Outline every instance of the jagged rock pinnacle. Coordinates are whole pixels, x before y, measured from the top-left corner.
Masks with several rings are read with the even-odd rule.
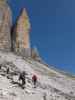
[[[23,19],[23,20],[22,24],[26,27],[25,28],[27,31],[30,30],[31,27],[30,26],[29,18],[27,12],[25,8],[24,7],[21,11],[18,21]]]
[[[6,1],[7,0],[0,0],[0,50],[4,50],[9,51],[11,48],[11,43],[10,34],[12,19],[11,10]]]
[[[21,11],[20,15],[17,20],[16,25],[15,29],[16,27],[16,33],[15,31],[16,35],[16,44],[15,42],[16,46],[16,51],[19,51],[23,53],[23,56],[26,52],[27,55],[31,55],[29,54],[30,52],[30,39],[29,39],[30,25],[29,18],[27,12],[25,8],[24,7]],[[25,51],[25,52],[24,53],[24,51]]]

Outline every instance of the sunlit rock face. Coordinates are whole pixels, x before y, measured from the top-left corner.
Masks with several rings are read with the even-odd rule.
[[[23,9],[22,10],[19,17],[18,18],[16,23],[15,32],[15,47],[16,51],[22,55],[29,56],[30,56],[30,38],[29,40],[30,26],[29,17],[28,17],[26,9],[25,8]]]
[[[0,50],[4,50],[9,51],[11,48],[11,38],[10,37],[12,36],[10,36],[12,21],[12,19],[10,7],[8,5],[5,0],[1,1],[3,0],[0,0]]]

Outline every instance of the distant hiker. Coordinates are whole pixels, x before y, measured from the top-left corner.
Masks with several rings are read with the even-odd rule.
[[[25,71],[24,70],[21,74],[20,72],[19,81],[21,80],[22,82],[22,88],[26,83],[25,79],[26,79],[25,75],[26,75]]]
[[[7,67],[6,73],[9,74],[9,67]]]
[[[36,88],[37,78],[37,76],[35,75],[32,76],[32,81],[34,85],[34,88]]]
[[[2,64],[0,64],[0,70],[2,68]]]

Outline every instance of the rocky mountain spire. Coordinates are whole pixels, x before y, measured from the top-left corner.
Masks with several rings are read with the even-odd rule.
[[[22,52],[25,51],[23,55],[25,54],[30,55],[29,52],[30,54],[29,50],[30,52],[30,41],[29,37],[30,27],[31,29],[29,19],[27,12],[25,8],[24,7],[21,11],[20,15],[17,20],[16,25],[15,29],[16,28],[15,30],[17,31],[15,31],[16,35],[16,42],[15,40],[16,44],[15,42],[16,46],[16,51]]]
[[[29,31],[31,27],[30,24],[29,17],[25,8],[24,7],[21,11],[20,16],[18,18],[17,24],[18,23],[21,21],[21,23],[26,31]],[[22,29],[23,29],[23,28],[22,27]]]
[[[10,35],[12,20],[11,12],[10,8],[6,2],[6,0],[0,0],[0,48],[1,50],[5,50],[9,51],[11,48],[11,40]]]

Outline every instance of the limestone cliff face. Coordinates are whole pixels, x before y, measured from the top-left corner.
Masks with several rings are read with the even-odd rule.
[[[25,8],[23,9],[22,10],[20,16],[18,18],[16,25],[15,34],[16,32],[16,38],[15,42],[16,50],[17,51],[21,53],[23,53],[23,55],[26,54],[27,56],[30,55],[30,45],[29,36],[30,28],[30,24],[28,16]]]
[[[12,21],[11,11],[10,8],[5,1],[6,0],[1,1],[3,0],[0,0],[0,50],[5,50],[9,51],[11,47],[11,40],[10,36],[11,38],[10,33],[11,29]]]
[[[7,0],[0,0],[0,50],[5,51],[11,51],[12,47],[13,47],[13,48],[16,52],[17,53],[22,55],[20,56],[24,56],[28,57],[31,56],[31,51],[29,37],[30,28],[30,24],[28,16],[25,8],[23,9],[22,10],[19,17],[18,18],[16,22],[15,28],[13,34],[11,33],[12,25],[12,15],[11,10],[6,1]]]

